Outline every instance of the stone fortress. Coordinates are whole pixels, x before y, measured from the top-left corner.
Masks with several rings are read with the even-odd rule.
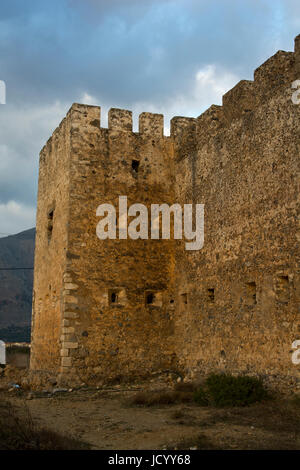
[[[292,362],[292,343],[300,338],[299,201],[300,107],[293,103],[291,83],[300,78],[300,35],[295,40],[295,52],[280,51],[255,70],[254,81],[243,80],[223,96],[223,106],[212,106],[197,118],[173,117],[169,137],[164,136],[163,115],[143,112],[139,117],[139,132],[132,132],[132,112],[115,108],[109,111],[108,128],[101,128],[100,107],[74,104],[40,153],[40,159],[33,305],[31,370],[47,371],[59,377],[62,383],[95,383],[119,378],[146,377],[160,370],[173,370],[190,380],[213,371],[258,375],[293,388],[299,386],[300,366]],[[97,218],[96,211],[99,204],[110,203],[117,207],[120,194],[128,196],[128,204],[142,203],[149,207],[153,203],[205,204],[205,240],[203,250],[186,251],[182,240],[99,240],[96,235]]]

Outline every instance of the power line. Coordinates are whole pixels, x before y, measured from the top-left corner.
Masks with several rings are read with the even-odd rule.
[[[15,267],[11,268],[0,268],[0,271],[7,271],[22,270],[32,270],[35,268],[31,267]]]

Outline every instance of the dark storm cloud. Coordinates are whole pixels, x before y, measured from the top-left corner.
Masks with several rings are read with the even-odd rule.
[[[300,30],[300,6],[296,0],[89,0],[2,0],[0,7],[0,79],[6,82],[8,104],[0,107],[0,227],[6,224],[6,217],[10,214],[9,201],[31,208],[35,203],[38,151],[73,101],[81,100],[84,94],[95,98],[96,104],[131,108],[137,110],[164,111],[167,115],[183,113],[197,115],[223,92],[241,78],[252,79],[253,69],[279,49],[292,50],[293,38]],[[149,109],[139,109],[145,104]]]
[[[72,101],[73,96],[88,87],[91,94],[101,94],[105,99],[121,102],[151,98],[158,99],[189,86],[196,69],[203,64],[216,62],[248,75],[254,66],[274,52],[274,43],[277,39],[276,9],[281,8],[280,2],[247,0],[177,1],[147,1],[124,0],[102,1],[90,0],[14,1],[2,1],[2,21],[0,49],[2,74],[10,85],[10,96],[17,102],[27,101],[32,102],[49,99],[67,99]],[[280,31],[283,45],[288,42],[285,31]],[[288,41],[290,45],[293,32],[289,32]]]

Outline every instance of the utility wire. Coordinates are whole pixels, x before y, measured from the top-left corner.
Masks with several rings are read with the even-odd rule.
[[[32,270],[35,268],[31,267],[15,267],[11,268],[0,268],[0,271],[7,271],[22,270]]]

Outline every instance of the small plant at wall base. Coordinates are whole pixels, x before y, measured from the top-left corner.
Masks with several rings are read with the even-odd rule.
[[[245,376],[239,376],[235,377],[227,374],[211,374],[206,380],[203,386],[197,389],[194,393],[194,399],[197,404],[201,406],[207,406],[209,405],[217,407],[238,406],[248,406],[254,403],[264,401],[262,400],[270,399],[270,395],[265,389],[261,380],[253,377]]]

